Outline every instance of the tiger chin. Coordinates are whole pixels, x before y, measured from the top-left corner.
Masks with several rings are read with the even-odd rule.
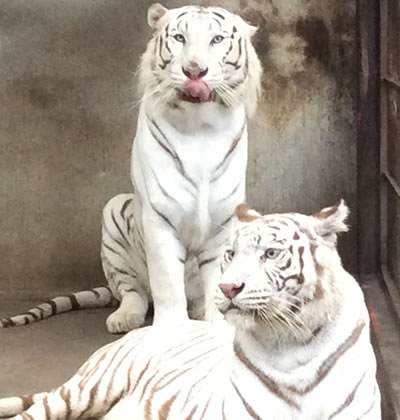
[[[97,351],[70,380],[53,392],[22,398],[17,397],[0,400],[0,416],[17,415],[14,420],[34,420],[102,418],[106,420],[142,419],[151,420],[167,419],[238,420],[381,420],[380,393],[376,380],[376,362],[370,338],[368,313],[361,290],[354,278],[344,270],[336,249],[336,235],[347,230],[345,222],[349,209],[341,202],[310,217],[296,213],[262,215],[241,204],[236,210],[236,218],[228,246],[221,262],[221,273],[215,296],[217,307],[224,313],[226,322],[214,323],[187,321],[177,327],[155,326],[139,329]]]

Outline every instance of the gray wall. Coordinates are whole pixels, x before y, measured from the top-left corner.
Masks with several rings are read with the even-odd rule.
[[[57,291],[73,290],[104,283],[99,257],[101,210],[106,201],[116,193],[130,191],[129,166],[131,142],[135,132],[136,115],[133,74],[150,32],[145,23],[145,14],[151,0],[0,0],[0,297],[15,293],[43,298]],[[255,43],[265,69],[263,82],[264,98],[257,116],[250,124],[250,153],[248,177],[248,199],[253,206],[262,211],[315,211],[344,197],[355,211],[355,179],[354,62],[354,5],[352,1],[336,0],[227,0],[212,2],[238,12],[260,27]],[[342,242],[346,265],[355,268],[356,221],[352,217],[352,231]],[[180,1],[164,1],[165,6],[172,7],[189,3]]]

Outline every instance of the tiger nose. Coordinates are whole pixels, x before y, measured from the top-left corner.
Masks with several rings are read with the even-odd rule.
[[[232,299],[238,295],[243,289],[245,285],[243,282],[241,285],[234,284],[228,283],[230,284],[220,284],[218,285],[222,292],[227,298]]]
[[[208,72],[208,68],[201,68],[198,64],[194,62],[190,62],[188,66],[182,68],[183,73],[190,79],[193,80],[198,80],[205,76]]]

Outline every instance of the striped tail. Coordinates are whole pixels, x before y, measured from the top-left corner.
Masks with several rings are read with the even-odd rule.
[[[58,314],[75,310],[94,308],[101,308],[115,305],[116,301],[109,287],[105,286],[88,290],[76,292],[66,296],[59,296],[40,304],[24,313],[7,318],[0,319],[0,328],[5,328],[26,325]]]
[[[16,397],[0,398],[0,418],[9,418],[17,415],[28,409],[32,405],[46,396],[48,394],[46,392],[42,393],[38,393],[31,395]]]

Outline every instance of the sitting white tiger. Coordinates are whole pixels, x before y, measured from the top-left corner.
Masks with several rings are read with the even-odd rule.
[[[368,314],[361,290],[354,278],[344,270],[336,250],[336,233],[347,230],[345,222],[349,210],[343,203],[326,209],[313,216],[291,213],[262,216],[241,204],[236,211],[238,218],[221,266],[221,275],[215,297],[217,306],[233,329],[224,322],[214,323],[188,321],[177,327],[152,326],[133,331],[96,352],[69,381],[51,393],[23,398],[14,397],[0,400],[0,416],[12,416],[30,407],[14,419],[21,420],[83,419],[88,418],[151,420],[185,419],[222,420],[376,420],[380,420],[380,394],[375,377],[376,364],[370,338]]]
[[[232,218],[235,207],[244,200],[247,159],[247,138],[246,115],[254,112],[260,85],[261,67],[250,39],[256,30],[241,18],[221,8],[190,6],[169,10],[155,3],[148,11],[148,22],[155,32],[141,61],[140,82],[143,91],[135,140],[133,144],[131,171],[135,194],[120,195],[112,199],[105,208],[103,223],[102,258],[104,271],[114,296],[121,301],[119,309],[108,317],[107,325],[110,332],[123,332],[143,325],[150,300],[154,302],[154,322],[169,323],[187,318],[187,297],[195,305],[194,310],[199,317],[206,307],[205,319],[210,319],[215,312],[212,298],[218,266],[215,261],[226,238],[226,227]],[[191,274],[194,259],[196,259],[200,276]],[[204,303],[203,297],[212,297]]]
[[[191,6],[168,10],[159,4],[154,4],[148,10],[148,22],[155,32],[141,60],[139,74],[142,96],[131,164],[131,171],[135,194],[120,195],[112,199],[104,209],[102,248],[101,252],[104,271],[113,295],[121,302],[119,309],[108,317],[107,326],[110,332],[124,332],[141,326],[144,322],[150,300],[154,302],[156,322],[162,321],[166,324],[187,319],[187,305],[192,303],[194,316],[203,317],[204,305],[208,308],[206,319],[212,318],[214,308],[211,301],[204,303],[203,299],[207,289],[214,288],[217,255],[226,238],[226,228],[230,221],[235,207],[245,199],[245,178],[247,162],[247,134],[246,117],[254,113],[260,88],[261,66],[251,42],[255,29],[238,16],[220,8]],[[95,292],[77,293],[42,304],[22,315],[0,320],[0,327],[23,325],[71,309],[98,306],[111,302],[110,289],[100,288]]]

